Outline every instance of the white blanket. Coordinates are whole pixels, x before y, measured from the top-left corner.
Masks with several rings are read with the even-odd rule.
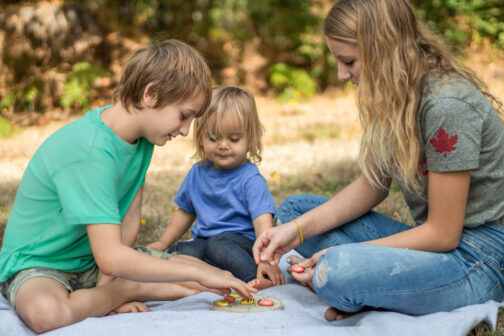
[[[174,301],[158,302],[147,302],[153,312],[123,314],[98,318],[88,318],[76,324],[49,332],[43,335],[57,336],[103,336],[119,335],[123,336],[186,335],[238,335],[250,335],[265,336],[274,335],[309,336],[334,335],[345,336],[376,335],[399,336],[408,335],[465,336],[475,326],[484,321],[494,330],[496,326],[498,310],[504,303],[488,302],[484,304],[469,306],[449,312],[445,312],[421,316],[412,316],[390,312],[367,312],[353,316],[342,321],[328,322],[324,319],[323,315],[328,306],[308,288],[297,285],[289,274],[285,273],[287,284],[263,290],[259,293],[275,297],[283,301],[284,309],[275,311],[252,313],[234,313],[209,310],[210,303],[221,297],[212,293],[202,293]],[[28,329],[13,311],[9,303],[0,294],[0,336],[15,336],[36,335]],[[285,255],[281,263],[281,269],[286,270]]]

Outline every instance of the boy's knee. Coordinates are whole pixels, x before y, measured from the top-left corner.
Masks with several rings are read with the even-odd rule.
[[[26,324],[33,330],[38,333],[41,333],[61,327],[68,324],[67,321],[72,321],[72,313],[69,306],[54,298],[42,296],[33,298],[25,307],[17,307],[18,312]]]

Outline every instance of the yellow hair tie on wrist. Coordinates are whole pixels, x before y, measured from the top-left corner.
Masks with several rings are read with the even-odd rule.
[[[300,238],[301,243],[303,243],[304,239],[303,238],[303,234],[301,228],[299,224],[296,220],[292,219],[291,221],[295,223],[297,226],[299,232]]]

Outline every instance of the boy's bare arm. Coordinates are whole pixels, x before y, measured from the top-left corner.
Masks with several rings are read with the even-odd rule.
[[[121,224],[121,237],[122,241],[125,245],[132,246],[138,234],[140,228],[141,212],[141,206],[143,191],[143,187],[140,187],[137,192],[127,212],[123,218]],[[104,274],[100,271],[97,278],[96,287],[107,283],[113,280],[115,278],[113,276],[109,276]]]
[[[233,277],[231,273],[224,271],[204,263],[197,264],[178,256],[165,260],[141,253],[124,244],[121,239],[121,233],[120,226],[116,224],[88,224],[87,230],[93,254],[100,271],[107,275],[124,278],[130,280],[142,282],[163,282],[196,281],[205,287],[226,291],[232,288],[250,299],[250,292],[257,292],[254,288]]]
[[[141,213],[141,208],[143,192],[143,185],[138,190],[127,212],[123,218],[121,222],[121,237],[122,241],[125,245],[132,246],[136,239],[140,229]]]
[[[189,229],[191,225],[195,220],[196,216],[181,209],[177,207],[177,210],[173,214],[167,226],[161,236],[158,240],[147,245],[148,248],[159,250],[165,250],[173,244]]]

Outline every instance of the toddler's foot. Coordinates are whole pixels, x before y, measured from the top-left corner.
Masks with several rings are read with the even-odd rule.
[[[274,286],[272,281],[268,279],[255,279],[247,283],[251,286],[259,290],[265,289],[270,287]]]

